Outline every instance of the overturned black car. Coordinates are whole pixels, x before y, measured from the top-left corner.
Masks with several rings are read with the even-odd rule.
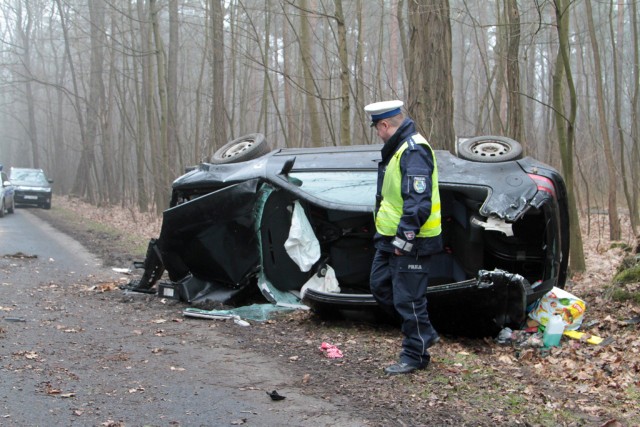
[[[146,259],[136,267],[144,268],[144,275],[127,286],[130,291],[153,292],[190,303],[211,302],[238,306],[259,289],[267,300],[276,303],[297,298],[320,315],[359,311],[376,311],[376,303],[369,291],[369,273],[374,252],[373,241],[377,163],[380,159],[380,145],[279,149],[270,151],[263,135],[251,134],[226,144],[205,162],[174,181],[170,208],[164,212],[160,237],[151,240]],[[432,262],[428,299],[432,321],[439,331],[460,334],[491,334],[506,326],[520,326],[526,317],[526,308],[555,286],[563,288],[566,279],[569,242],[567,196],[564,181],[556,170],[531,158],[522,158],[522,148],[517,142],[503,137],[490,136],[466,139],[459,144],[457,156],[446,151],[436,151],[439,172],[444,249]],[[160,280],[165,269],[169,280]]]

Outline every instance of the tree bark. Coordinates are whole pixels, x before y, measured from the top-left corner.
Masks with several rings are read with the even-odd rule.
[[[308,11],[307,0],[300,0],[300,42],[301,58],[304,75],[304,79],[305,97],[307,109],[307,115],[309,123],[309,138],[312,146],[317,147],[322,146],[322,136],[318,114],[318,109],[316,103],[316,91],[312,69],[312,65],[310,25],[308,18]]]
[[[340,145],[351,145],[351,127],[350,125],[351,117],[349,93],[350,92],[349,63],[347,45],[347,38],[343,11],[342,6],[342,0],[335,0],[335,14],[338,30],[338,47],[340,62],[340,88],[341,92],[340,109]]]
[[[158,167],[154,182],[156,184],[155,199],[157,212],[162,213],[168,206],[169,197],[167,189],[170,182],[170,173],[168,151],[168,108],[167,89],[166,66],[165,52],[158,19],[158,9],[157,0],[149,0],[150,12],[154,43],[154,50],[156,62],[157,84],[157,89],[160,106],[159,112],[160,118],[160,132],[157,147],[156,154],[158,161]]]
[[[410,50],[414,63],[409,72],[408,84],[409,88],[407,99],[407,110],[416,123],[417,128],[434,147],[455,151],[455,133],[453,127],[453,84],[451,70],[451,31],[448,0],[417,0],[409,2]]]
[[[577,106],[577,101],[569,57],[569,16],[568,7],[570,0],[557,0],[555,11],[559,45],[555,63],[555,72],[553,78],[553,102],[557,135],[563,169],[563,173],[567,187],[570,228],[570,268],[573,273],[584,272],[586,268],[582,238],[574,188],[573,149],[575,135],[574,128]],[[566,87],[568,87],[570,111],[566,115],[564,96]]]
[[[222,2],[224,0],[209,0],[211,10],[210,17],[211,39],[211,61],[212,67],[211,74],[212,94],[211,113],[209,126],[210,138],[210,146],[214,149],[213,152],[227,142],[227,121],[225,107],[224,86],[225,88],[224,73],[224,16]]]
[[[22,4],[18,2],[18,7],[16,27],[17,33],[20,39],[22,52],[21,58],[24,75],[27,77],[24,82],[27,107],[27,116],[28,122],[27,131],[30,143],[31,153],[31,161],[34,168],[41,168],[39,155],[40,149],[38,138],[38,134],[35,113],[35,102],[32,85],[31,72],[31,50],[32,46],[31,35],[33,23],[33,18],[30,1],[26,1],[25,5],[26,21],[23,26]]]
[[[167,102],[167,144],[168,168],[169,176],[177,176],[184,169],[184,165],[179,136],[179,124],[178,99],[178,53],[180,48],[179,27],[178,0],[169,0],[169,39],[167,69],[167,82],[166,86]]]
[[[520,38],[520,15],[516,0],[505,0],[505,16],[508,24],[507,41],[507,135],[519,142],[526,148],[526,142],[523,137],[524,131],[523,116],[520,85],[520,68],[519,64]]]
[[[609,236],[611,240],[619,240],[621,237],[621,227],[617,209],[617,188],[616,169],[611,142],[608,131],[608,126],[604,101],[604,95],[602,79],[602,69],[598,41],[596,37],[591,4],[591,0],[585,0],[588,27],[592,50],[595,70],[595,79],[596,95],[598,118],[601,134],[608,175],[608,192]]]
[[[632,205],[630,214],[631,218],[631,223],[635,225],[634,232],[640,225],[640,110],[640,79],[636,78],[633,84],[633,96],[631,102],[631,137],[632,141],[631,158]],[[632,13],[631,18],[633,37],[633,67],[635,76],[640,75],[640,38],[638,34],[638,11],[636,2],[631,2]]]

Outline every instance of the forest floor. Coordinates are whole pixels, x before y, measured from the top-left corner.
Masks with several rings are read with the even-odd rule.
[[[477,339],[446,336],[431,350],[432,362],[428,369],[410,375],[387,377],[382,369],[396,360],[401,344],[400,330],[392,326],[342,320],[324,321],[308,311],[298,311],[243,328],[230,321],[212,320],[218,330],[236,338],[238,346],[276,358],[299,378],[300,383],[308,392],[331,400],[338,398],[349,402],[349,410],[370,421],[370,426],[413,426],[442,425],[475,426],[515,425],[538,426],[640,426],[640,307],[637,302],[614,300],[612,279],[628,252],[608,240],[608,226],[604,215],[594,215],[582,225],[587,269],[585,273],[573,276],[564,288],[586,302],[587,309],[581,330],[605,339],[605,345],[595,345],[564,337],[560,346],[545,350],[512,342],[501,345],[491,338]],[[75,199],[57,197],[50,211],[31,211],[73,237],[102,258],[107,266],[128,268],[133,260],[142,260],[149,239],[158,235],[161,221],[152,215],[144,215],[117,208],[96,208]],[[148,309],[165,311],[167,317],[181,317],[185,304],[161,302],[158,297],[148,297]],[[323,341],[336,346],[343,352],[344,358],[330,359],[318,348]],[[638,295],[640,283],[626,284],[626,290]],[[628,231],[626,241],[630,245],[637,244]]]

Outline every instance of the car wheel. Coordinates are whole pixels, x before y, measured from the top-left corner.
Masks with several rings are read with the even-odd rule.
[[[262,156],[270,151],[264,135],[257,133],[246,135],[229,142],[216,151],[211,157],[210,162],[216,164],[231,163],[235,163],[253,159]]]
[[[4,199],[0,201],[0,218],[4,217],[5,215],[5,206]]]
[[[12,199],[10,206],[7,208],[7,212],[10,214],[13,214],[15,210],[15,201]]]
[[[51,209],[51,202],[48,202],[44,204],[43,203],[42,207],[47,210]]]
[[[480,136],[467,139],[458,145],[458,156],[463,159],[478,162],[495,163],[521,159],[523,151],[521,144],[511,138],[499,136]]]

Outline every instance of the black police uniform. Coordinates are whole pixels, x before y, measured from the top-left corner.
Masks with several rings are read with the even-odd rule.
[[[401,328],[404,338],[399,362],[418,368],[424,368],[430,361],[428,348],[438,340],[438,336],[429,319],[426,294],[428,282],[431,255],[442,250],[442,241],[441,236],[422,238],[417,237],[412,240],[413,246],[410,252],[405,252],[400,256],[393,255],[396,248],[392,243],[394,236],[384,236],[376,233],[374,240],[376,251],[370,277],[370,286],[372,294],[383,309],[394,317],[399,317],[402,323]],[[434,165],[431,149],[421,144],[410,144],[401,157],[403,213],[398,229],[397,236],[405,236],[405,232],[418,234],[419,230],[431,213],[431,175]],[[377,196],[380,201],[383,180],[387,165],[394,154],[408,138],[417,133],[412,119],[406,118],[396,132],[385,144],[381,152],[382,159],[378,167]],[[421,193],[416,192],[405,171],[416,168],[426,169],[430,172],[427,177],[426,190]]]

